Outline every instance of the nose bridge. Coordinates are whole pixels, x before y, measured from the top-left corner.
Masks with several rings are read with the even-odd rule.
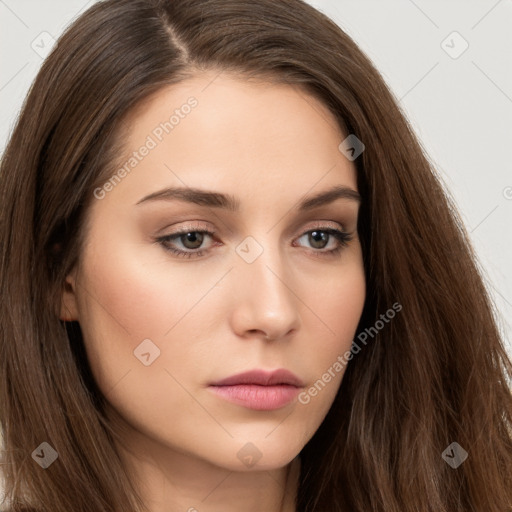
[[[281,249],[273,234],[265,233],[256,237],[248,237],[241,242],[237,248],[238,260],[236,265],[237,287],[235,303],[235,318],[238,323],[239,330],[264,331],[268,336],[277,337],[283,336],[289,331],[298,327],[299,321],[298,301],[293,291],[292,275],[286,261],[286,256]]]

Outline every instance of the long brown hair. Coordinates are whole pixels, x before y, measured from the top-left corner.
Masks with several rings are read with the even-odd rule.
[[[94,5],[69,27],[45,62],[32,86],[4,154],[0,170],[0,274],[2,302],[0,308],[0,418],[4,444],[3,473],[6,503],[13,512],[30,507],[40,512],[118,512],[145,509],[113,443],[116,433],[104,416],[105,401],[90,375],[79,324],[59,321],[60,298],[65,277],[80,258],[84,221],[96,185],[112,176],[122,142],[119,136],[124,116],[143,99],[168,84],[177,83],[205,69],[216,69],[302,87],[329,107],[346,135],[353,134],[366,145],[356,163],[362,199],[358,228],[363,250],[368,295],[357,333],[370,329],[393,303],[403,308],[349,363],[334,404],[317,432],[303,449],[297,504],[298,512],[454,512],[471,511],[502,512],[512,510],[512,397],[510,389],[512,365],[499,334],[497,315],[460,218],[384,81],[355,43],[333,21],[300,0],[107,0]],[[58,452],[58,461],[42,472],[30,454],[45,441]],[[454,469],[441,455],[455,441],[468,452],[468,458]]]

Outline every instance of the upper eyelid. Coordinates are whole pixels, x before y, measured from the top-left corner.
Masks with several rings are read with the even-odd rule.
[[[325,228],[324,229],[330,228],[348,232],[347,226],[342,222],[331,220],[318,220],[316,221],[311,221],[301,228],[300,234],[303,234],[313,229]],[[201,221],[189,221],[192,223],[188,225],[186,220],[181,224],[185,224],[185,225],[178,227],[174,232],[160,235],[163,237],[170,236],[186,232],[208,232],[212,234],[217,234],[221,231],[204,225],[196,224],[193,223]],[[297,231],[296,227],[286,231]],[[168,228],[165,228],[160,231],[163,231]]]

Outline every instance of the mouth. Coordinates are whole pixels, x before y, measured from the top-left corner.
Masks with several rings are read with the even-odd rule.
[[[267,411],[279,409],[293,402],[300,390],[304,385],[302,381],[290,371],[282,369],[269,372],[259,369],[234,375],[210,384],[208,388],[221,398],[249,409]]]

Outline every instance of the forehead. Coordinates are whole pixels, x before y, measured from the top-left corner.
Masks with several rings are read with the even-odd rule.
[[[225,191],[234,195],[254,194],[258,191],[274,195],[288,190],[303,196],[321,181],[324,185],[342,184],[356,189],[356,177],[354,165],[341,154],[338,146],[345,137],[334,116],[324,104],[301,88],[291,85],[252,80],[228,74],[203,73],[179,83],[166,86],[139,104],[123,121],[124,150],[117,162],[119,167],[124,165],[127,175],[116,191],[125,193],[132,201],[154,191],[156,187],[176,185],[219,189],[220,183]]]

